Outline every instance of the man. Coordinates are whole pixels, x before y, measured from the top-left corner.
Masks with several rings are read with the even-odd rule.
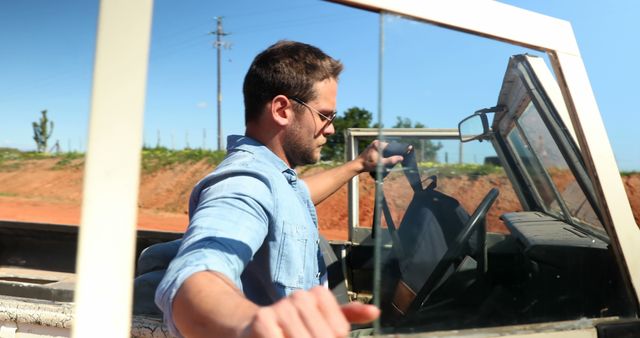
[[[374,142],[355,160],[303,180],[298,178],[293,167],[318,162],[326,137],[336,132],[331,122],[335,117],[337,81],[343,65],[315,47],[297,42],[281,41],[270,47],[255,58],[245,78],[243,87],[246,129],[245,136],[229,136],[227,157],[215,170],[196,185],[190,198],[190,223],[177,256],[172,262],[156,293],[156,302],[165,314],[165,321],[173,332],[188,337],[337,337],[348,335],[349,323],[367,323],[379,316],[379,310],[373,306],[355,303],[340,307],[327,287],[319,286],[326,270],[318,246],[318,233],[315,206],[329,196],[352,177],[362,172],[375,170],[378,159],[378,142]],[[397,156],[381,160],[386,164],[400,162],[402,157]]]

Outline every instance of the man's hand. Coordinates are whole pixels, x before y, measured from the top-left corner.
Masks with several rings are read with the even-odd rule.
[[[374,140],[357,158],[342,165],[313,175],[307,176],[303,178],[309,189],[313,204],[317,205],[327,198],[345,184],[353,177],[364,172],[375,172],[380,156],[380,149],[384,149],[389,143]],[[402,156],[397,155],[381,159],[382,166],[392,166],[403,160]]]
[[[270,306],[260,308],[244,331],[242,337],[248,338],[261,337],[273,337],[282,338],[286,337],[297,338],[316,337],[320,338],[329,337],[346,337],[350,330],[350,323],[369,323],[378,317],[380,312],[375,306],[358,303],[352,303],[339,306],[331,292],[324,287],[319,286],[307,291],[298,291]]]
[[[380,155],[381,150],[385,148],[389,143],[378,141],[380,140],[375,140],[359,155],[357,160],[361,161],[363,167],[361,172],[372,172],[376,171],[376,169]],[[381,160],[383,166],[392,166],[402,161],[404,157],[397,155],[383,158]]]

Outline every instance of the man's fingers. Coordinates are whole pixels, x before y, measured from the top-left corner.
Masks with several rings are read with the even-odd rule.
[[[318,292],[295,292],[290,297],[300,317],[311,337],[331,337],[335,336],[331,327],[328,322],[328,319],[320,309],[320,299]]]
[[[278,319],[278,323],[283,332],[286,337],[298,337],[303,338],[312,337],[301,316],[301,309],[297,309],[290,297],[273,305],[274,310]]]
[[[325,287],[315,287],[309,291],[316,296],[318,309],[335,335],[341,337],[347,335],[350,330],[350,325],[342,314],[341,309],[333,294]]]
[[[242,338],[285,338],[284,333],[281,328],[276,317],[276,313],[270,308],[262,308],[257,312],[250,325],[246,327],[244,331],[241,335]]]
[[[380,314],[380,310],[376,307],[372,305],[363,304],[354,302],[353,303],[346,304],[341,307],[342,312],[346,318],[350,323],[357,324],[363,324],[368,323],[378,318]]]
[[[398,155],[394,155],[394,156],[387,157],[382,159],[383,166],[384,165],[394,165],[404,160],[403,156]]]
[[[352,303],[339,306],[330,291],[320,286],[307,291],[299,291],[271,306],[260,308],[249,326],[242,335],[243,338],[266,337],[293,337],[297,338],[312,337],[346,337],[350,329],[349,323],[360,324],[371,322],[380,315],[380,310],[374,306],[357,303]]]

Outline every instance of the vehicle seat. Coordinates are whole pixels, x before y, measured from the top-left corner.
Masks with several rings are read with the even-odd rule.
[[[163,277],[172,259],[176,256],[182,241],[182,238],[168,242],[160,243],[149,246],[142,251],[138,259],[136,271],[136,277],[134,281],[134,315],[142,315],[161,316],[162,312],[156,305],[154,301],[155,293],[156,289]],[[320,240],[319,245],[328,274],[328,278],[329,286],[340,304],[344,304],[349,301],[345,281],[345,277],[342,272],[341,262],[335,254],[329,243],[324,237],[320,236]]]
[[[134,280],[134,308],[133,313],[136,315],[146,315],[161,316],[162,312],[156,305],[154,301],[156,289],[163,277],[171,261],[175,257],[182,242],[182,239],[177,239],[172,241],[154,244],[144,249],[139,256],[136,269],[136,277]]]
[[[407,315],[418,293],[430,278],[432,273],[441,274],[440,282],[446,280],[455,270],[454,266],[448,266],[446,271],[434,271],[464,228],[469,219],[469,215],[456,199],[437,190],[437,177],[433,175],[423,182],[414,152],[408,144],[390,143],[383,152],[383,156],[400,155],[404,157],[402,163],[403,171],[414,193],[398,228],[394,223],[382,189],[381,193],[382,197],[380,205],[392,242],[393,253],[383,267],[381,298],[383,322],[392,322]],[[484,240],[484,236],[475,232],[469,241],[464,243],[463,253],[478,256],[478,251],[485,246],[479,244]],[[372,174],[379,183],[376,189],[380,189],[389,170],[385,170],[379,178]],[[429,183],[425,188],[422,183]],[[438,287],[440,283],[433,286]]]

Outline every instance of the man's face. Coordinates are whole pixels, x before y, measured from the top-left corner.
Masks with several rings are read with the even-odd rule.
[[[302,105],[297,110],[300,112],[294,114],[294,118],[293,123],[287,128],[285,142],[283,147],[290,166],[295,167],[299,165],[303,165],[316,163],[320,158],[322,146],[327,142],[326,137],[336,132],[333,125],[320,115],[328,117],[334,112],[336,107],[337,83],[335,79],[328,79],[315,84],[314,88],[317,95],[315,99],[306,103],[306,106],[292,101],[293,105]]]

